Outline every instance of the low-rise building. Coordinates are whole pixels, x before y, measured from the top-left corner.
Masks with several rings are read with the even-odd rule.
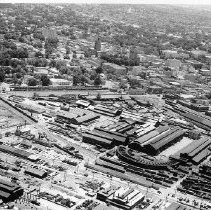
[[[126,74],[127,70],[126,67],[117,65],[118,64],[108,63],[103,63],[103,64],[102,66],[105,71],[112,72],[117,75],[121,75]]]
[[[52,86],[68,86],[72,85],[72,81],[67,80],[63,79],[50,78],[52,79],[50,79]]]

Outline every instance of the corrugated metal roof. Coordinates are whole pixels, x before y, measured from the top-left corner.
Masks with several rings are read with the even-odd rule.
[[[10,197],[9,196],[12,194],[2,191],[1,189],[0,191],[0,198],[6,199]]]
[[[194,157],[195,156],[206,148],[211,144],[211,140],[210,139],[206,139],[208,140],[204,141],[204,143],[200,145],[200,146],[196,148],[191,152],[188,154],[190,157]]]
[[[210,150],[208,149],[204,149],[206,150],[203,150],[199,153],[192,159],[193,161],[194,162],[198,164],[199,163],[202,161],[211,154]]]
[[[170,130],[166,136],[167,137],[162,138],[157,141],[151,142],[152,143],[148,144],[156,150],[159,150],[160,149],[167,144],[172,141],[176,138],[184,134],[185,132],[185,130],[182,130],[177,127],[178,128],[176,128],[172,130]]]
[[[193,142],[182,149],[175,154],[175,156],[178,156],[180,154],[188,154],[192,152],[197,148],[201,146],[199,145],[203,145],[207,140],[206,138],[204,138],[197,140],[193,141]]]
[[[100,116],[93,114],[88,114],[81,116],[74,119],[79,123],[82,123],[93,119],[93,120],[98,117]]]
[[[46,172],[41,170],[29,167],[26,169],[25,168],[25,172],[31,173],[40,177],[43,177],[46,173]]]
[[[96,141],[96,144],[98,142],[109,145],[109,147],[112,143],[112,141],[106,139],[98,136],[93,135],[88,133],[84,133],[83,136],[83,137],[92,139],[92,140]]]

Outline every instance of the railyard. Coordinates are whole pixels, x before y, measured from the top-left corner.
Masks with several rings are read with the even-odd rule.
[[[0,209],[27,210],[118,210],[122,209],[127,210],[211,210],[211,57],[211,7],[202,1],[194,0],[193,5],[184,1],[182,5],[162,4],[151,4],[145,0],[133,4],[135,0],[131,0],[130,4],[123,3],[117,4],[113,0],[105,1],[105,4],[92,4],[91,0],[86,4],[58,3],[54,4],[46,2],[39,4],[0,3]]]
[[[163,111],[161,107],[151,110],[142,100],[147,99],[148,95],[138,100],[133,98],[141,112],[126,108],[127,104],[122,98],[103,101],[92,102],[86,98],[76,98],[65,104],[59,97],[43,97],[35,98],[2,94],[1,99],[1,105],[4,111],[4,120],[9,122],[1,130],[1,143],[0,147],[1,159],[1,177],[8,182],[16,182],[24,191],[17,200],[4,198],[5,194],[1,195],[4,205],[30,206],[36,209],[48,208],[53,209],[59,208],[80,209],[84,205],[91,205],[93,210],[105,202],[115,208],[132,209],[170,209],[176,208],[175,205],[182,205],[192,209],[209,209],[209,189],[210,151],[209,147],[211,143],[206,129],[197,137],[196,127],[190,129],[188,122],[182,126],[169,124],[170,115],[172,120],[172,109],[162,101]],[[179,114],[175,112],[174,118],[178,119]],[[190,187],[197,180],[198,184]],[[114,104],[113,108],[107,104]],[[168,110],[167,116],[164,110]]]

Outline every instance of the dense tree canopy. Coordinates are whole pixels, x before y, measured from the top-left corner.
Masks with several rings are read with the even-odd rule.
[[[36,86],[37,84],[37,80],[34,78],[32,78],[28,80],[28,86]]]
[[[40,79],[42,83],[42,86],[48,86],[52,83],[51,82],[47,75],[42,75]]]

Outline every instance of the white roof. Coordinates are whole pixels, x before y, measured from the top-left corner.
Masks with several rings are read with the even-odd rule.
[[[133,206],[135,204],[140,200],[143,199],[144,195],[141,193],[140,193],[136,195],[133,199],[129,201],[129,206]]]
[[[117,197],[122,195],[125,191],[126,190],[122,187],[121,187],[114,193],[114,197],[115,195]]]
[[[53,82],[71,82],[69,80],[61,79],[53,78],[49,79]]]
[[[180,94],[180,97],[187,99],[190,98],[195,98],[194,95],[188,94]]]
[[[128,199],[129,200],[133,197],[139,193],[139,191],[138,190],[134,190],[133,192],[128,195],[125,199],[126,201]]]

